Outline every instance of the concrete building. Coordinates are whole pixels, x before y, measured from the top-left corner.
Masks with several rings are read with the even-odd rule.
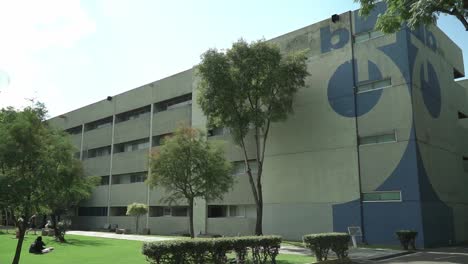
[[[285,122],[273,124],[268,144],[264,172],[264,232],[281,235],[288,239],[299,239],[306,233],[345,231],[351,226],[360,226],[368,243],[398,244],[394,234],[397,229],[413,229],[419,232],[417,246],[445,245],[468,240],[468,117],[468,81],[454,81],[465,75],[461,50],[437,27],[422,27],[417,30],[403,29],[395,34],[385,35],[373,30],[377,16],[385,7],[380,5],[369,18],[360,18],[357,11],[350,11],[270,40],[286,52],[307,49],[309,75],[306,87],[300,90],[294,103],[295,113]],[[50,119],[51,123],[69,132],[72,140],[79,150],[77,154],[83,161],[87,175],[102,176],[102,184],[96,188],[91,199],[81,204],[74,219],[75,228],[89,229],[102,227],[106,223],[117,224],[123,228],[133,229],[133,218],[125,216],[125,206],[133,202],[148,203],[151,212],[141,221],[155,234],[168,234],[188,232],[187,209],[183,203],[172,207],[159,201],[165,192],[161,189],[150,190],[143,181],[148,173],[148,153],[159,145],[161,138],[173,132],[179,123],[206,129],[206,118],[196,103],[198,77],[194,68]],[[247,177],[243,170],[241,150],[233,144],[228,132],[222,129],[212,130],[209,138],[227,140],[227,156],[234,164],[235,188],[220,201],[197,201],[195,211],[195,233],[214,233],[232,235],[253,233],[255,222],[255,207]]]

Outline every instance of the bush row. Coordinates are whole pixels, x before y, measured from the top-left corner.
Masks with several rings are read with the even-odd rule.
[[[336,254],[338,259],[342,260],[347,258],[348,243],[350,242],[350,235],[346,233],[320,233],[318,234],[312,234],[303,236],[303,240],[305,244],[310,250],[316,254],[317,261],[323,261],[328,259],[328,253],[330,249]]]
[[[416,249],[415,244],[416,237],[418,233],[418,232],[411,230],[399,230],[395,232],[402,246],[405,250],[408,250],[410,244],[413,250],[415,250]]]
[[[191,263],[195,264],[210,263],[220,264],[229,263],[227,254],[233,252],[236,258],[236,263],[246,263],[250,255],[252,263],[262,264],[265,263],[276,263],[276,259],[280,246],[282,240],[280,236],[247,236],[243,237],[222,238],[202,239],[188,239],[147,243],[143,245],[142,253],[146,256],[148,261],[158,264],[169,263],[179,264],[184,263]]]

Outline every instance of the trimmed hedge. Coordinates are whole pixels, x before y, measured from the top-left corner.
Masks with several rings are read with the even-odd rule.
[[[303,240],[306,246],[316,255],[317,261],[324,261],[328,259],[328,253],[330,249],[336,254],[338,259],[342,260],[347,258],[348,245],[350,241],[350,235],[346,233],[320,233],[318,234],[311,234],[303,236]]]
[[[399,230],[395,232],[402,246],[405,250],[408,250],[409,246],[410,244],[413,250],[415,250],[416,249],[415,244],[415,240],[417,236],[418,232],[417,231],[409,230]]]
[[[220,238],[185,239],[180,240],[153,242],[143,244],[142,252],[146,257],[149,262],[158,264],[175,263],[173,264],[191,263],[196,264],[209,263],[220,264],[229,263],[227,256],[228,253],[235,252],[237,263],[247,263],[249,252],[253,263],[263,264],[266,263],[276,263],[276,256],[278,255],[280,246],[282,240],[280,236],[246,236],[244,237]]]

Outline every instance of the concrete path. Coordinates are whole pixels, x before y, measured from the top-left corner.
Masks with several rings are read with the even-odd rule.
[[[87,236],[96,237],[107,238],[116,239],[131,240],[147,242],[163,241],[170,240],[179,239],[176,237],[165,237],[159,236],[141,235],[123,234],[119,234],[108,232],[101,232],[81,231],[67,231],[66,234],[75,235]]]
[[[406,254],[406,251],[387,249],[382,249],[360,248],[350,248],[348,252],[349,254],[349,258],[359,263],[375,263],[375,260],[380,259],[385,259],[403,255]],[[292,254],[307,255],[312,256],[310,249],[289,245],[282,245],[281,250],[280,248],[280,253],[287,254]],[[329,253],[329,258],[335,258],[334,254],[331,250]]]

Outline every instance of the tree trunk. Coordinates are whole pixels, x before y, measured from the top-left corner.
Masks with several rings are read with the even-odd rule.
[[[256,212],[257,210],[256,221],[255,234],[259,236],[263,234],[263,230],[262,226],[263,220],[263,197],[261,179],[262,168],[259,168],[258,174],[257,177],[257,193],[258,199],[256,202]]]
[[[189,229],[191,238],[193,238],[195,237],[194,233],[193,216],[193,211],[194,203],[193,199],[189,199]]]
[[[57,219],[55,214],[52,214],[51,216],[52,222],[54,233],[55,239],[60,242],[63,243],[65,242],[64,234],[62,234],[61,230],[59,230],[57,223]]]
[[[136,234],[138,234],[139,224],[139,215],[137,215],[136,218]]]
[[[24,239],[26,228],[26,221],[24,218],[23,222],[18,225],[19,231],[19,235],[16,249],[14,258],[12,262],[12,264],[19,264],[22,248],[22,246]]]

